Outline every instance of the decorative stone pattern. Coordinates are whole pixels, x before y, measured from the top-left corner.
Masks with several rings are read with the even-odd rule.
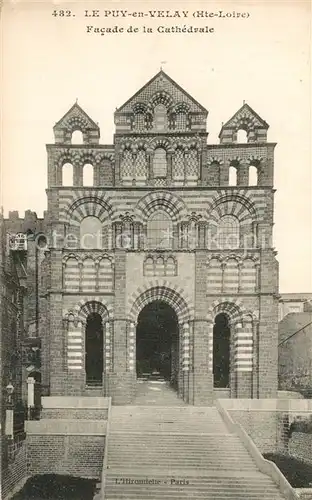
[[[179,321],[179,380],[183,382],[183,398],[193,404],[211,404],[213,388],[213,326],[217,315],[223,312],[229,320],[231,344],[230,391],[232,397],[273,397],[277,389],[277,358],[278,268],[272,243],[274,144],[266,142],[267,124],[246,104],[221,128],[219,144],[208,145],[206,127],[207,111],[162,71],[115,112],[116,131],[113,145],[99,145],[99,126],[79,107],[75,106],[54,126],[55,144],[48,145],[48,209],[44,221],[31,223],[34,230],[47,232],[48,253],[41,271],[29,278],[31,310],[39,309],[37,330],[42,339],[42,375],[51,394],[85,394],[84,378],[85,330],[88,316],[94,312],[101,316],[104,334],[104,383],[98,394],[113,395],[113,402],[131,404],[136,376],[135,327],[141,309],[152,301],[160,300],[172,307]],[[148,248],[150,220],[159,211],[169,223],[168,248]],[[218,231],[231,219],[239,237],[235,247],[220,246]],[[154,177],[153,161],[158,147],[164,150],[166,177]],[[99,247],[85,248],[80,241],[91,225],[100,234]],[[62,170],[65,162],[73,165],[73,186],[62,186]],[[83,187],[83,168],[85,164],[93,165],[94,186]],[[9,219],[10,230],[23,233],[25,224],[12,213]],[[81,145],[71,144],[73,129],[80,129],[84,138]],[[247,144],[237,144],[237,131],[243,127],[247,133]],[[257,168],[257,186],[249,186],[249,168]],[[236,168],[237,185],[230,187],[229,168]],[[40,281],[40,297],[36,296],[36,275]],[[29,260],[35,265],[35,254],[28,250]],[[162,218],[155,218],[159,226],[164,227]]]

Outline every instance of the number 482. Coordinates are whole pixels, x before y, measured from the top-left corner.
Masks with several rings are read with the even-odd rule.
[[[55,10],[52,12],[52,16],[57,17],[69,17],[73,16],[72,11],[70,10]]]

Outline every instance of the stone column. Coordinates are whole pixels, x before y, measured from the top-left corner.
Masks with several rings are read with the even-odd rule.
[[[83,186],[83,166],[82,166],[78,164],[74,164],[73,167],[73,185],[74,187]]]
[[[84,393],[86,385],[85,360],[85,343],[84,339],[85,335],[85,326],[81,322],[73,321],[64,321],[64,369],[67,374],[66,379],[66,385],[65,392],[69,395],[81,395]]]
[[[190,324],[188,322],[183,324],[180,328],[181,334],[181,351],[182,361],[180,365],[180,369],[182,370],[181,383],[182,381],[182,389],[181,394],[185,402],[189,402],[189,377],[191,361],[191,352],[190,348],[191,340]]]
[[[206,251],[197,249],[195,251],[195,313],[193,335],[193,386],[194,390],[193,397],[193,404],[200,406],[208,406],[213,404],[213,382],[212,371],[209,370],[209,354],[208,331],[207,308],[207,256]]]
[[[104,392],[105,396],[109,396],[109,388],[108,386],[109,374],[112,370],[112,341],[113,343],[112,334],[112,324],[109,320],[105,322],[103,349],[104,349],[103,364],[103,384]]]
[[[209,351],[208,336],[207,332],[208,328],[208,321],[202,318],[196,318],[194,322],[194,351],[193,358],[194,368],[193,372],[194,380],[194,392],[193,403],[197,406],[208,406],[212,405],[213,399],[213,388],[212,373],[209,369]]]
[[[212,321],[209,321],[207,324],[208,345],[208,367],[209,373],[211,373],[213,377],[213,326],[214,326]]]
[[[237,171],[237,185],[240,186],[248,186],[249,182],[249,178],[248,180],[249,174],[249,168],[248,164],[242,163],[243,164],[239,164]]]
[[[220,186],[228,186],[229,184],[229,164],[225,163],[221,165],[220,166]]]
[[[128,331],[126,313],[126,259],[127,255],[125,249],[115,249],[115,298],[114,309],[113,332],[113,363],[112,370],[108,375],[108,393],[112,398],[113,404],[120,404],[122,405],[131,404],[135,388],[135,373],[129,371],[127,364],[127,351]]]
[[[234,360],[234,367],[236,379],[236,398],[252,398],[252,379],[253,357],[253,336],[251,323],[250,322],[243,325],[239,323],[236,326],[234,346],[235,353]]]

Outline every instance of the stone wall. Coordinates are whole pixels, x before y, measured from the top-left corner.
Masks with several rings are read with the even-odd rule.
[[[105,436],[61,435],[30,435],[27,439],[27,465],[29,475],[42,474],[53,474],[68,475],[85,478],[100,478],[102,469],[105,443]]]
[[[305,461],[310,456],[312,462],[312,435],[295,432],[290,435],[290,426],[293,421],[299,417],[304,418],[312,415],[312,400],[296,399],[257,399],[259,400],[227,399],[219,399],[219,402],[229,413],[233,420],[241,425],[252,439],[261,453],[279,453],[288,454]]]
[[[43,419],[39,421],[28,421],[26,425],[27,436],[26,440],[27,444],[27,469],[29,475],[44,474],[52,474],[69,475],[86,478],[99,478],[101,475],[105,444],[106,426],[106,421],[98,420],[85,420],[81,419],[71,420],[67,419],[65,420],[55,419]]]
[[[12,453],[11,458],[4,463],[2,460],[1,481],[1,492],[2,494],[1,499],[5,500],[11,497],[15,491],[22,487],[24,483],[28,478],[27,463],[26,442],[24,441],[18,444],[20,445],[15,450],[9,449],[9,453]],[[5,443],[3,442],[5,438],[2,438],[2,448]]]

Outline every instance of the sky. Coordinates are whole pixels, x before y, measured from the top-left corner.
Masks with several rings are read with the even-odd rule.
[[[60,2],[11,0],[3,3],[1,17],[1,79],[2,95],[1,110],[1,202],[5,215],[11,210],[17,210],[22,214],[29,208],[41,216],[46,208],[47,160],[45,145],[54,142],[53,126],[76,101],[100,125],[102,144],[112,144],[114,131],[113,112],[159,71],[160,67],[209,111],[207,126],[209,144],[217,143],[222,122],[226,122],[246,101],[269,125],[268,141],[277,143],[275,151],[275,190],[274,244],[280,265],[280,289],[281,293],[312,292],[311,117],[311,12],[310,1],[197,2],[148,0],[144,2],[115,0],[96,2]],[[158,33],[157,26],[172,27],[207,27],[215,31],[208,33]],[[197,11],[231,13],[231,17],[193,17]],[[150,11],[168,11],[172,15],[178,12],[181,17],[151,17]],[[94,28],[112,28],[124,29],[124,33],[95,33]],[[99,11],[100,17],[85,17],[85,9]],[[70,16],[53,16],[53,11],[70,10]],[[245,17],[233,17],[233,13],[244,13]],[[144,26],[153,32],[143,34]],[[112,11],[118,12],[118,17],[112,17]],[[127,16],[121,17],[121,11],[127,11]],[[138,12],[146,16],[129,15]]]

